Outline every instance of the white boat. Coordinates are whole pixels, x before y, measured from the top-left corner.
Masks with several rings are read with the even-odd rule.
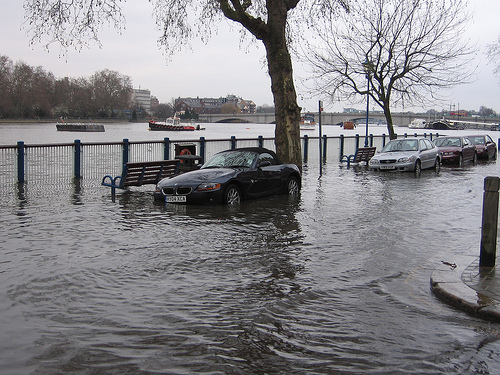
[[[312,113],[305,113],[301,115],[300,126],[300,130],[314,130],[316,126],[314,114]]]
[[[409,128],[416,129],[425,129],[426,127],[426,120],[422,119],[414,119],[408,126]]]

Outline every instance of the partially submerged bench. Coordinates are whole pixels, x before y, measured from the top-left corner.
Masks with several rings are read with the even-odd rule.
[[[354,155],[343,155],[340,161],[341,162],[347,162],[347,167],[349,168],[351,164],[359,164],[360,162],[364,162],[368,163],[369,160],[374,156],[376,151],[376,147],[359,147]]]
[[[115,200],[116,188],[123,189],[130,186],[140,186],[148,184],[157,184],[161,179],[178,174],[180,161],[178,160],[162,160],[160,161],[139,162],[127,163],[125,164],[121,175],[114,177],[107,175],[102,179],[101,185],[111,187],[112,199],[114,203]]]

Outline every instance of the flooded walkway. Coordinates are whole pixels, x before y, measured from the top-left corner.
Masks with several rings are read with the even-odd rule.
[[[324,165],[322,177],[314,165],[304,168],[303,192],[297,201],[283,195],[245,203],[236,211],[220,206],[169,206],[154,204],[150,191],[138,189],[119,195],[115,204],[110,201],[109,188],[69,187],[66,191],[34,190],[1,197],[0,214],[3,232],[0,241],[0,373],[5,374],[103,373],[126,374],[387,374],[498,373],[500,369],[500,327],[468,315],[443,303],[431,293],[428,280],[433,270],[459,248],[466,255],[479,254],[483,177],[500,173],[496,162],[461,168],[443,168],[441,172],[424,171],[419,179],[410,174],[370,172],[363,168],[341,168],[337,163]]]

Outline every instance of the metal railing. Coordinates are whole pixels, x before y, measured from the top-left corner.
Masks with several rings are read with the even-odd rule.
[[[0,146],[0,187],[11,185],[16,182],[32,186],[37,185],[56,185],[71,181],[76,178],[85,181],[85,185],[99,185],[104,175],[121,175],[123,163],[174,159],[174,145],[195,144],[197,154],[201,156],[203,162],[219,151],[231,148],[242,147],[263,147],[275,150],[274,138],[264,138],[238,139],[233,136],[228,139],[206,140],[203,136],[198,139],[178,141],[171,141],[168,137],[158,141],[140,141],[136,142],[125,139],[121,142],[91,143],[86,143],[76,140],[72,143],[60,144],[38,144],[28,145],[21,141],[14,146]],[[347,136],[340,135],[335,137],[315,137],[303,136],[302,141],[303,159],[305,164],[320,160],[319,150],[321,141],[321,162],[338,162],[343,155],[354,154],[361,144],[364,137],[359,135]],[[369,135],[369,145],[381,149],[390,138],[384,135]],[[405,133],[403,137],[414,136],[422,136],[432,138],[438,134],[416,134],[409,135]]]

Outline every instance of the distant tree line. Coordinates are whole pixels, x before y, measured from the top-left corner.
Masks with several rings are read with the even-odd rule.
[[[121,111],[129,109],[133,106],[132,100],[132,81],[130,77],[107,69],[95,72],[91,77],[73,78],[69,77],[55,78],[53,74],[40,67],[33,67],[21,61],[13,63],[9,57],[0,54],[0,118],[52,118],[61,117],[82,118],[93,117],[106,118],[119,117]]]

